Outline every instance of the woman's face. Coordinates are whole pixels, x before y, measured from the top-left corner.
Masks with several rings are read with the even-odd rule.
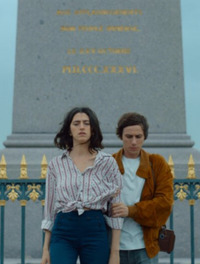
[[[88,115],[84,113],[79,113],[75,114],[70,125],[70,132],[73,139],[73,146],[77,146],[76,145],[89,143],[91,136],[91,130],[90,121]]]

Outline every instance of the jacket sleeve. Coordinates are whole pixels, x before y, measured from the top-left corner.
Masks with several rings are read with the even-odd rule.
[[[141,200],[133,206],[129,206],[129,217],[131,217],[138,223],[143,226],[152,227],[157,227],[161,226],[165,224],[171,212],[173,203],[173,177],[169,166],[162,156],[153,154],[155,157],[153,161],[153,170],[155,177],[155,189],[154,186],[152,171],[150,171],[151,177],[145,181],[149,181],[145,185],[143,190]]]

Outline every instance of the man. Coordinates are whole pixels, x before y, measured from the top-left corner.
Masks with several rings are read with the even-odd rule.
[[[159,248],[158,241],[158,234],[161,226],[165,224],[170,214],[173,203],[173,177],[171,173],[170,168],[164,158],[157,154],[150,154],[142,149],[143,144],[148,135],[148,124],[145,117],[137,113],[126,113],[119,119],[116,133],[123,142],[123,148],[113,155],[117,162],[120,170],[123,175],[123,188],[121,192],[122,203],[112,205],[112,217],[124,217],[124,223],[121,231],[120,244],[120,264],[157,264]]]

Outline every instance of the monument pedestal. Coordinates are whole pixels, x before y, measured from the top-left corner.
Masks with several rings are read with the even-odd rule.
[[[33,178],[37,178],[40,173],[40,167],[43,155],[45,155],[48,161],[57,155],[60,155],[63,151],[56,148],[54,145],[53,141],[55,134],[14,134],[8,137],[4,143],[6,147],[4,150],[0,151],[0,155],[4,154],[8,165],[8,173],[10,178],[16,178],[16,168],[19,168],[22,156],[25,155],[27,163],[29,167],[29,177]],[[192,155],[196,166],[196,171],[199,172],[200,160],[200,152],[192,147],[194,143],[191,139],[187,134],[149,134],[148,138],[145,142],[144,146],[145,150],[151,153],[157,153],[163,155],[168,162],[168,159],[171,154],[174,164],[176,178],[185,178],[187,174],[188,164],[190,155]],[[107,134],[104,134],[103,144],[105,148],[102,150],[111,154],[117,151],[122,147],[122,143],[120,139],[113,133]]]

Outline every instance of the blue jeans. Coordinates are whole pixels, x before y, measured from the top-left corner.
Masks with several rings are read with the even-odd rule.
[[[52,231],[50,245],[50,252],[51,264],[76,264],[78,256],[81,264],[107,264],[109,257],[109,247],[106,227],[104,218],[102,212],[99,210],[92,210],[88,211],[85,211],[82,215],[78,215],[78,212],[74,211],[73,212],[65,213],[59,212],[55,220],[54,226]]]
[[[158,255],[157,255],[153,258],[149,258],[146,252],[146,249],[140,249],[138,250],[121,250],[120,253],[120,264],[158,264]]]

